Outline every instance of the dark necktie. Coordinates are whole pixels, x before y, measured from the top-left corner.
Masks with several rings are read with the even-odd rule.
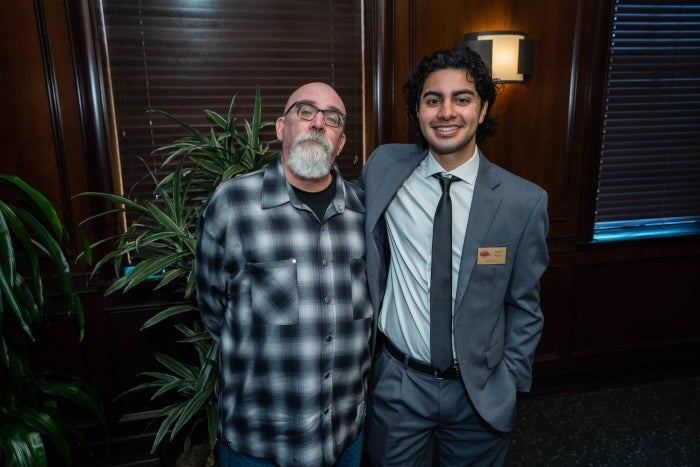
[[[460,179],[440,174],[432,175],[439,180],[442,188],[442,194],[435,213],[433,228],[432,258],[430,292],[430,337],[431,359],[433,366],[442,371],[449,369],[453,365],[452,342],[452,209],[450,194],[450,184]]]

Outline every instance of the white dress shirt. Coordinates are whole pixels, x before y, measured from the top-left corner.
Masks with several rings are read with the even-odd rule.
[[[446,172],[462,180],[451,184],[452,214],[452,278],[451,291],[453,310],[462,251],[479,163],[477,148],[474,155],[465,163],[449,172],[443,169],[430,153],[406,180],[396,194],[385,212],[391,255],[387,286],[379,317],[379,328],[399,349],[416,359],[430,363],[430,285],[433,218],[441,193],[440,182],[431,175]]]

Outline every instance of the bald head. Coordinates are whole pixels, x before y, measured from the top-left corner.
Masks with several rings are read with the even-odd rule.
[[[346,115],[346,109],[342,100],[335,90],[330,86],[321,82],[312,82],[302,86],[292,93],[287,102],[284,109],[285,111],[291,107],[294,103],[301,101],[308,102],[317,105],[321,104],[321,108],[328,108],[337,110]]]

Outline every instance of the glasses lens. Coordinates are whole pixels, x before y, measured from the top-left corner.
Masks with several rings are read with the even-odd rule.
[[[344,116],[339,112],[332,110],[321,110],[311,104],[299,103],[297,110],[297,115],[303,120],[310,121],[314,119],[319,111],[322,112],[325,124],[332,127],[341,127],[344,121]]]
[[[301,119],[309,121],[315,117],[319,110],[315,107],[309,104],[300,104],[298,107],[297,114]]]
[[[324,113],[324,120],[327,125],[333,127],[339,127],[342,125],[343,119],[342,115],[335,111],[330,110],[326,110]]]

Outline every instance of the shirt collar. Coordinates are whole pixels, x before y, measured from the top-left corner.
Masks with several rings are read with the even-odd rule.
[[[264,170],[262,189],[262,197],[261,206],[263,209],[270,208],[290,202],[290,198],[287,187],[280,156],[276,160],[271,166]]]
[[[293,190],[286,180],[280,156],[278,158],[271,166],[264,170],[262,193],[262,209],[270,208],[284,204],[292,201],[290,194]],[[331,170],[335,173],[334,180],[336,184],[336,193],[332,202],[337,212],[342,212],[345,208],[359,212],[365,212],[364,207],[361,199],[351,190],[347,190],[342,176],[338,167],[334,164]]]
[[[473,156],[467,161],[453,170],[446,172],[436,160],[429,150],[428,155],[421,163],[424,177],[430,177],[437,173],[447,173],[456,177],[472,185],[475,184],[479,166],[479,152],[478,147],[475,147]]]

